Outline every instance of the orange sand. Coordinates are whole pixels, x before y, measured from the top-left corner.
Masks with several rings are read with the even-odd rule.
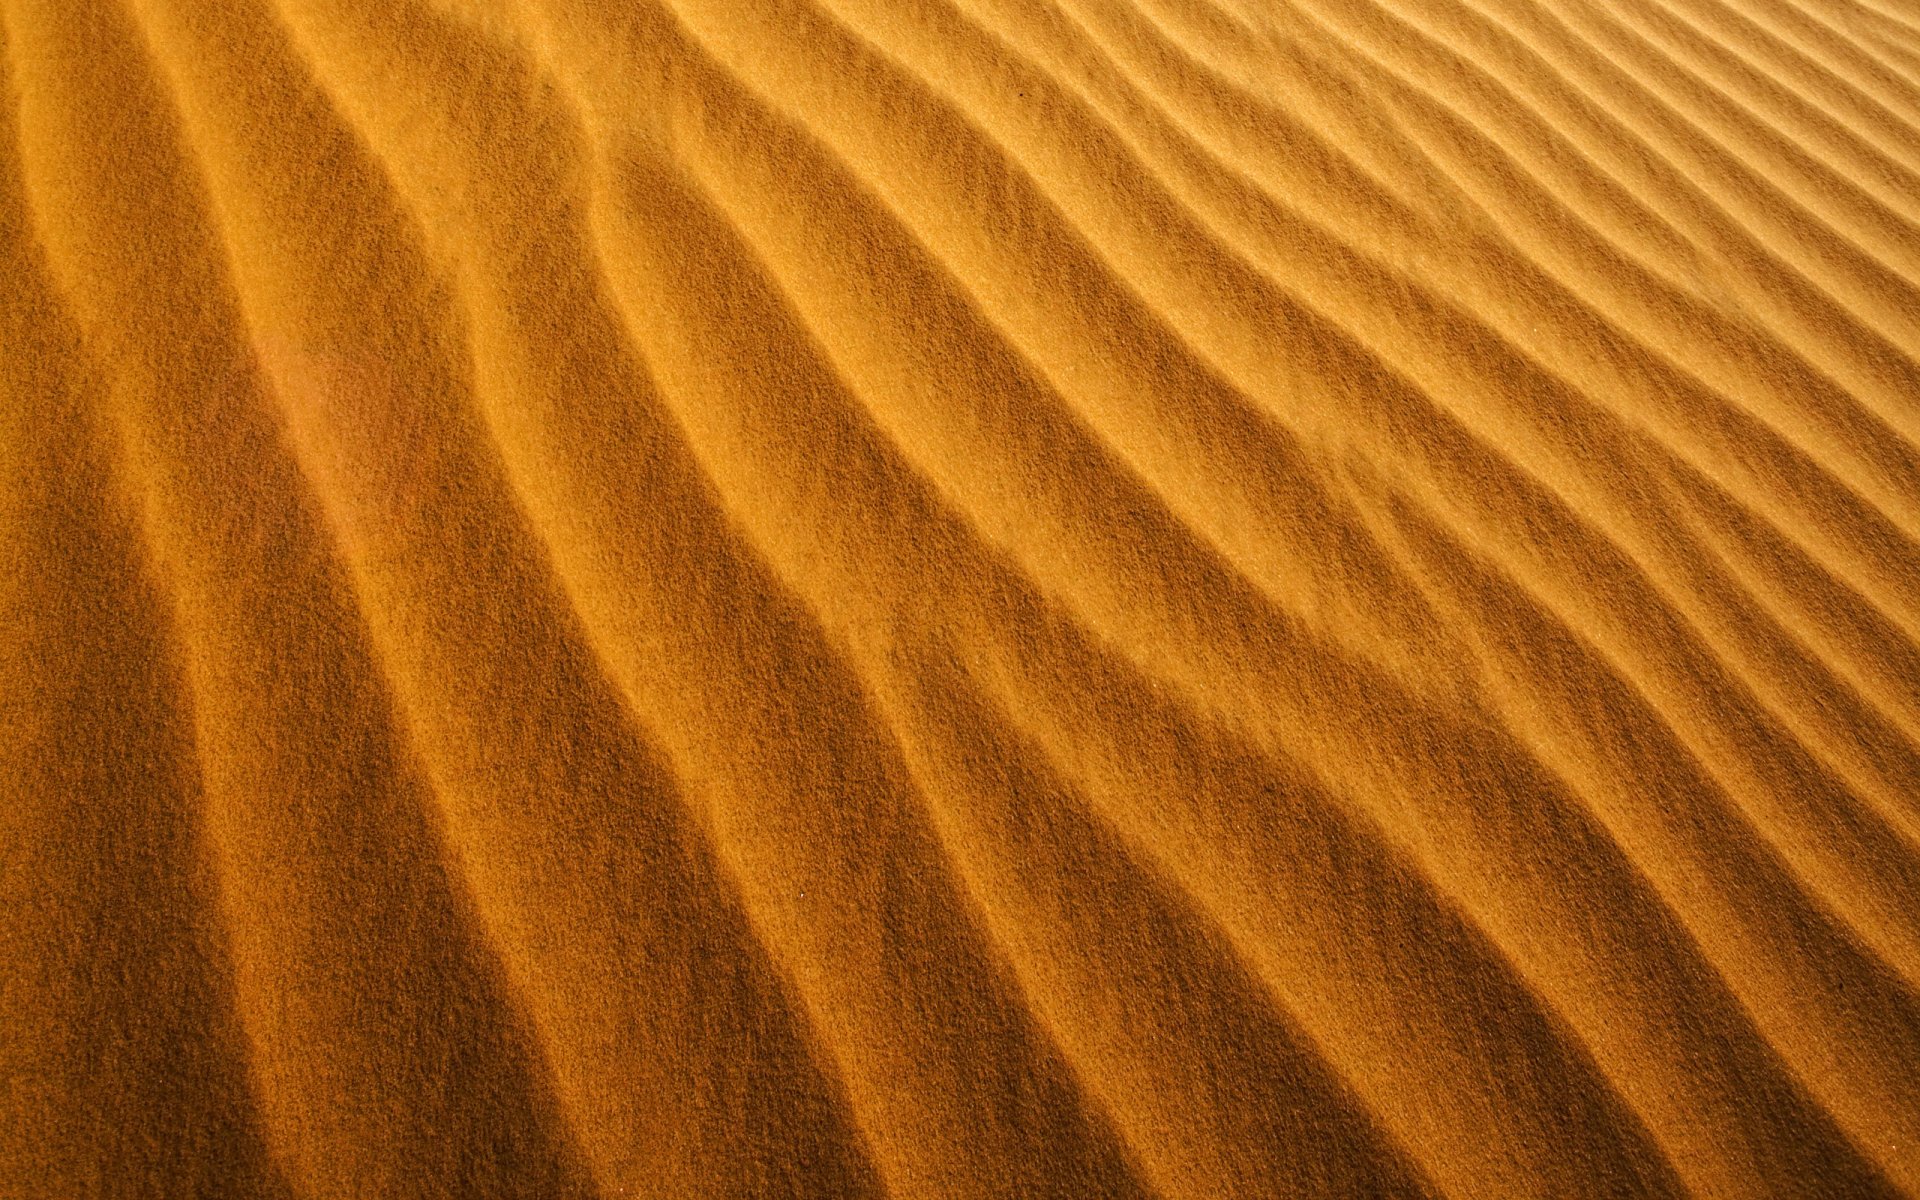
[[[1846,1196],[1920,1193],[1920,10],[1909,0],[0,0],[0,1197],[617,1197]]]

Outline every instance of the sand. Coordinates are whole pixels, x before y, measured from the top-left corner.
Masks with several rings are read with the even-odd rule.
[[[0,0],[0,1196],[11,1197],[1512,1197],[1920,1195],[1920,11],[1906,0]]]

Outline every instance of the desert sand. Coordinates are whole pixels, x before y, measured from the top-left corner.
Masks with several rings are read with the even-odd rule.
[[[1842,1197],[1920,1194],[1920,10],[1908,0],[0,0],[0,1197]]]

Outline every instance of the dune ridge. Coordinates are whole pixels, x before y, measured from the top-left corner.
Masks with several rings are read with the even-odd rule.
[[[0,0],[0,540],[0,795],[0,1193],[51,1196],[1920,1195],[1920,121],[1920,16],[1871,0]]]

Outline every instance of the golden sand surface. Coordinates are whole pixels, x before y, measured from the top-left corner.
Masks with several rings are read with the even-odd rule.
[[[0,0],[0,1197],[75,1197],[1842,1197],[1920,1193],[1920,11],[1911,0]]]

